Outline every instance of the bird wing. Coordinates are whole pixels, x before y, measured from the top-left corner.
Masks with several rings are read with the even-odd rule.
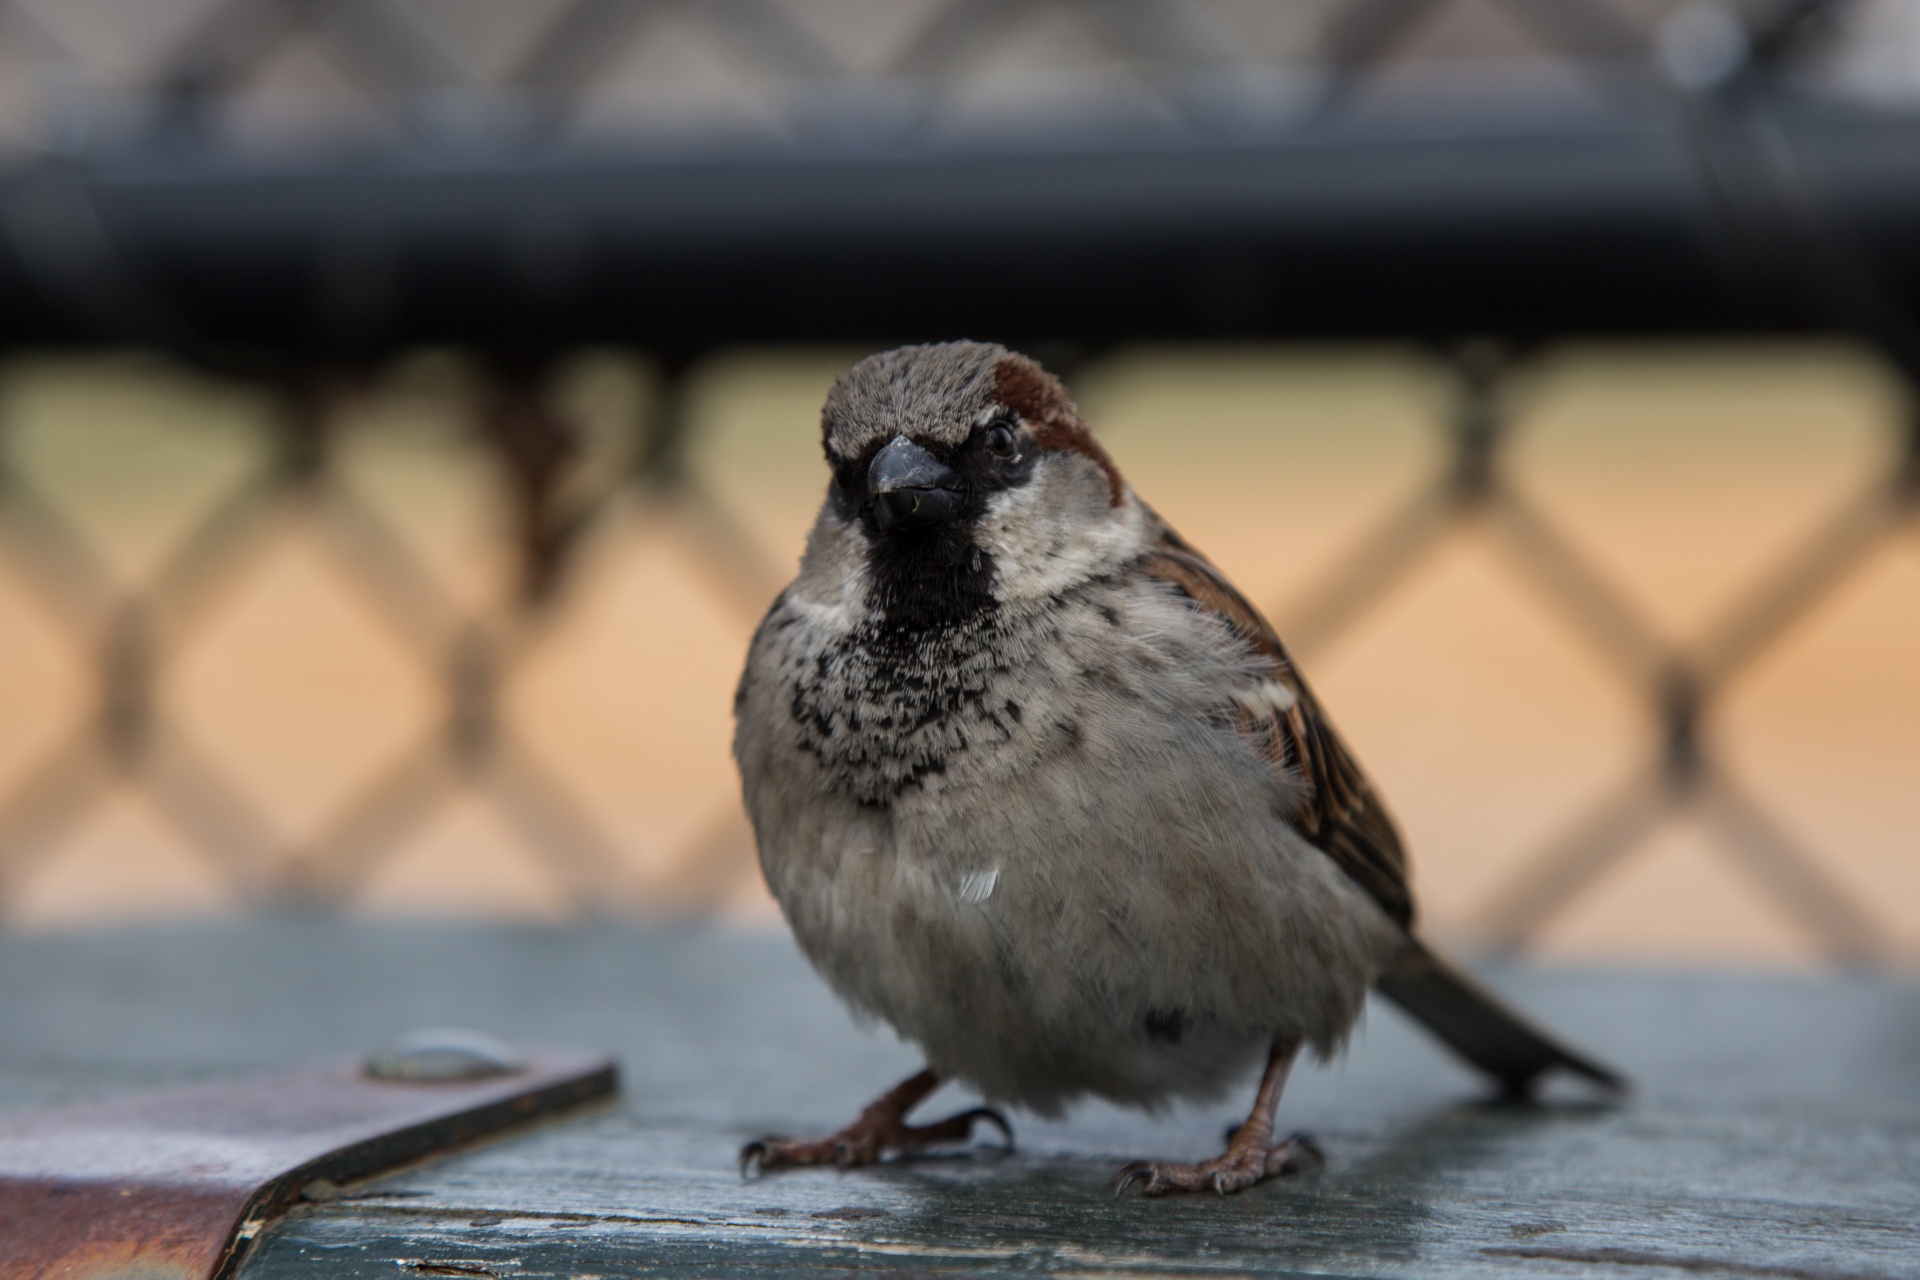
[[[1413,911],[1404,850],[1392,819],[1289,658],[1271,626],[1207,559],[1158,521],[1159,536],[1139,561],[1146,576],[1169,585],[1199,609],[1220,618],[1264,660],[1273,688],[1254,698],[1235,698],[1242,730],[1256,742],[1277,773],[1304,792],[1292,821],[1308,840],[1328,855],[1394,919],[1411,930]],[[1629,1087],[1624,1076],[1570,1048],[1523,1016],[1409,933],[1405,947],[1378,979],[1379,989],[1466,1059],[1499,1080],[1510,1095],[1525,1096],[1542,1074],[1558,1066],[1618,1092]]]
[[[1272,626],[1203,555],[1162,524],[1161,534],[1138,563],[1147,577],[1170,585],[1197,608],[1221,619],[1265,661],[1272,687],[1257,696],[1236,699],[1242,730],[1256,743],[1276,771],[1301,790],[1302,799],[1290,819],[1309,841],[1328,855],[1393,918],[1404,926],[1411,926],[1413,911],[1405,852],[1391,816],[1289,658]]]

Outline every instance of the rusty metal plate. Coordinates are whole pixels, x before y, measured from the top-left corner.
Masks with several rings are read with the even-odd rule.
[[[10,1280],[218,1280],[232,1274],[252,1237],[316,1181],[349,1182],[452,1149],[512,1125],[612,1094],[618,1085],[611,1057],[536,1053],[518,1070],[484,1079],[432,1083],[373,1078],[357,1064],[319,1067],[140,1094],[96,1103],[0,1115],[0,1277]]]

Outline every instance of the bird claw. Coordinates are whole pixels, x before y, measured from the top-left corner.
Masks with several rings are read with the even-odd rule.
[[[1307,1134],[1297,1133],[1270,1148],[1252,1147],[1237,1152],[1231,1148],[1218,1158],[1195,1164],[1136,1161],[1121,1167],[1111,1182],[1116,1199],[1123,1196],[1133,1186],[1139,1184],[1143,1197],[1156,1197],[1176,1192],[1212,1191],[1223,1197],[1270,1178],[1308,1171],[1322,1166],[1325,1159],[1317,1143]]]
[[[1287,1176],[1322,1169],[1326,1163],[1325,1154],[1315,1138],[1304,1132],[1296,1132],[1269,1150],[1265,1160],[1265,1177]]]
[[[822,1141],[803,1141],[771,1136],[749,1142],[742,1147],[739,1156],[740,1173],[743,1179],[760,1176],[775,1169],[835,1163],[844,1169],[852,1164],[848,1157],[848,1144],[840,1134]]]
[[[984,1120],[999,1130],[1003,1140],[999,1148],[1004,1153],[1011,1153],[1015,1148],[1015,1136],[1009,1121],[997,1109],[987,1106],[978,1106],[952,1117],[946,1124],[966,1122],[968,1130],[966,1136],[970,1139],[972,1123],[977,1120]]]
[[[1144,1195],[1154,1195],[1154,1180],[1159,1176],[1157,1167],[1150,1162],[1136,1161],[1122,1167],[1114,1176],[1111,1184],[1116,1198],[1120,1198],[1135,1181],[1145,1181],[1146,1185],[1143,1189]]]
[[[903,1153],[945,1142],[969,1140],[976,1121],[985,1121],[999,1130],[1004,1140],[999,1149],[1009,1153],[1015,1145],[1011,1125],[999,1111],[982,1105],[925,1126],[907,1126],[897,1118],[876,1120],[864,1117],[838,1134],[813,1142],[770,1137],[750,1142],[741,1149],[739,1161],[743,1179],[781,1168],[831,1163],[843,1171],[875,1163],[887,1152]]]

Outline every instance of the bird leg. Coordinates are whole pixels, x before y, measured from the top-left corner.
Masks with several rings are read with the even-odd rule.
[[[1317,1167],[1324,1161],[1316,1143],[1305,1134],[1296,1134],[1275,1145],[1272,1140],[1275,1113],[1284,1085],[1299,1048],[1298,1040],[1275,1040],[1249,1119],[1230,1135],[1225,1153],[1209,1161],[1191,1164],[1139,1161],[1124,1166],[1112,1181],[1117,1196],[1138,1182],[1146,1196],[1210,1190],[1224,1196],[1269,1178]]]
[[[873,1164],[888,1152],[906,1152],[939,1143],[968,1140],[975,1121],[984,1120],[999,1128],[1010,1147],[1014,1138],[1007,1120],[991,1107],[976,1107],[926,1126],[909,1126],[904,1122],[908,1112],[941,1084],[941,1077],[929,1068],[906,1080],[865,1108],[851,1125],[827,1138],[810,1141],[768,1137],[747,1144],[739,1154],[743,1174],[783,1167],[832,1163],[843,1169]]]

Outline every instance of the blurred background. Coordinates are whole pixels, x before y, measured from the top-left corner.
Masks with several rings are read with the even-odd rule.
[[[753,625],[791,570],[822,488],[817,408],[849,361],[894,341],[971,336],[1019,344],[1056,367],[1136,487],[1268,610],[1406,827],[1429,928],[1462,950],[1590,961],[1908,970],[1920,960],[1920,434],[1920,6],[1905,0],[1034,0],[0,0],[0,929],[55,930],[142,919],[286,912],[580,921],[702,919],[775,930],[728,756],[731,692]]]

